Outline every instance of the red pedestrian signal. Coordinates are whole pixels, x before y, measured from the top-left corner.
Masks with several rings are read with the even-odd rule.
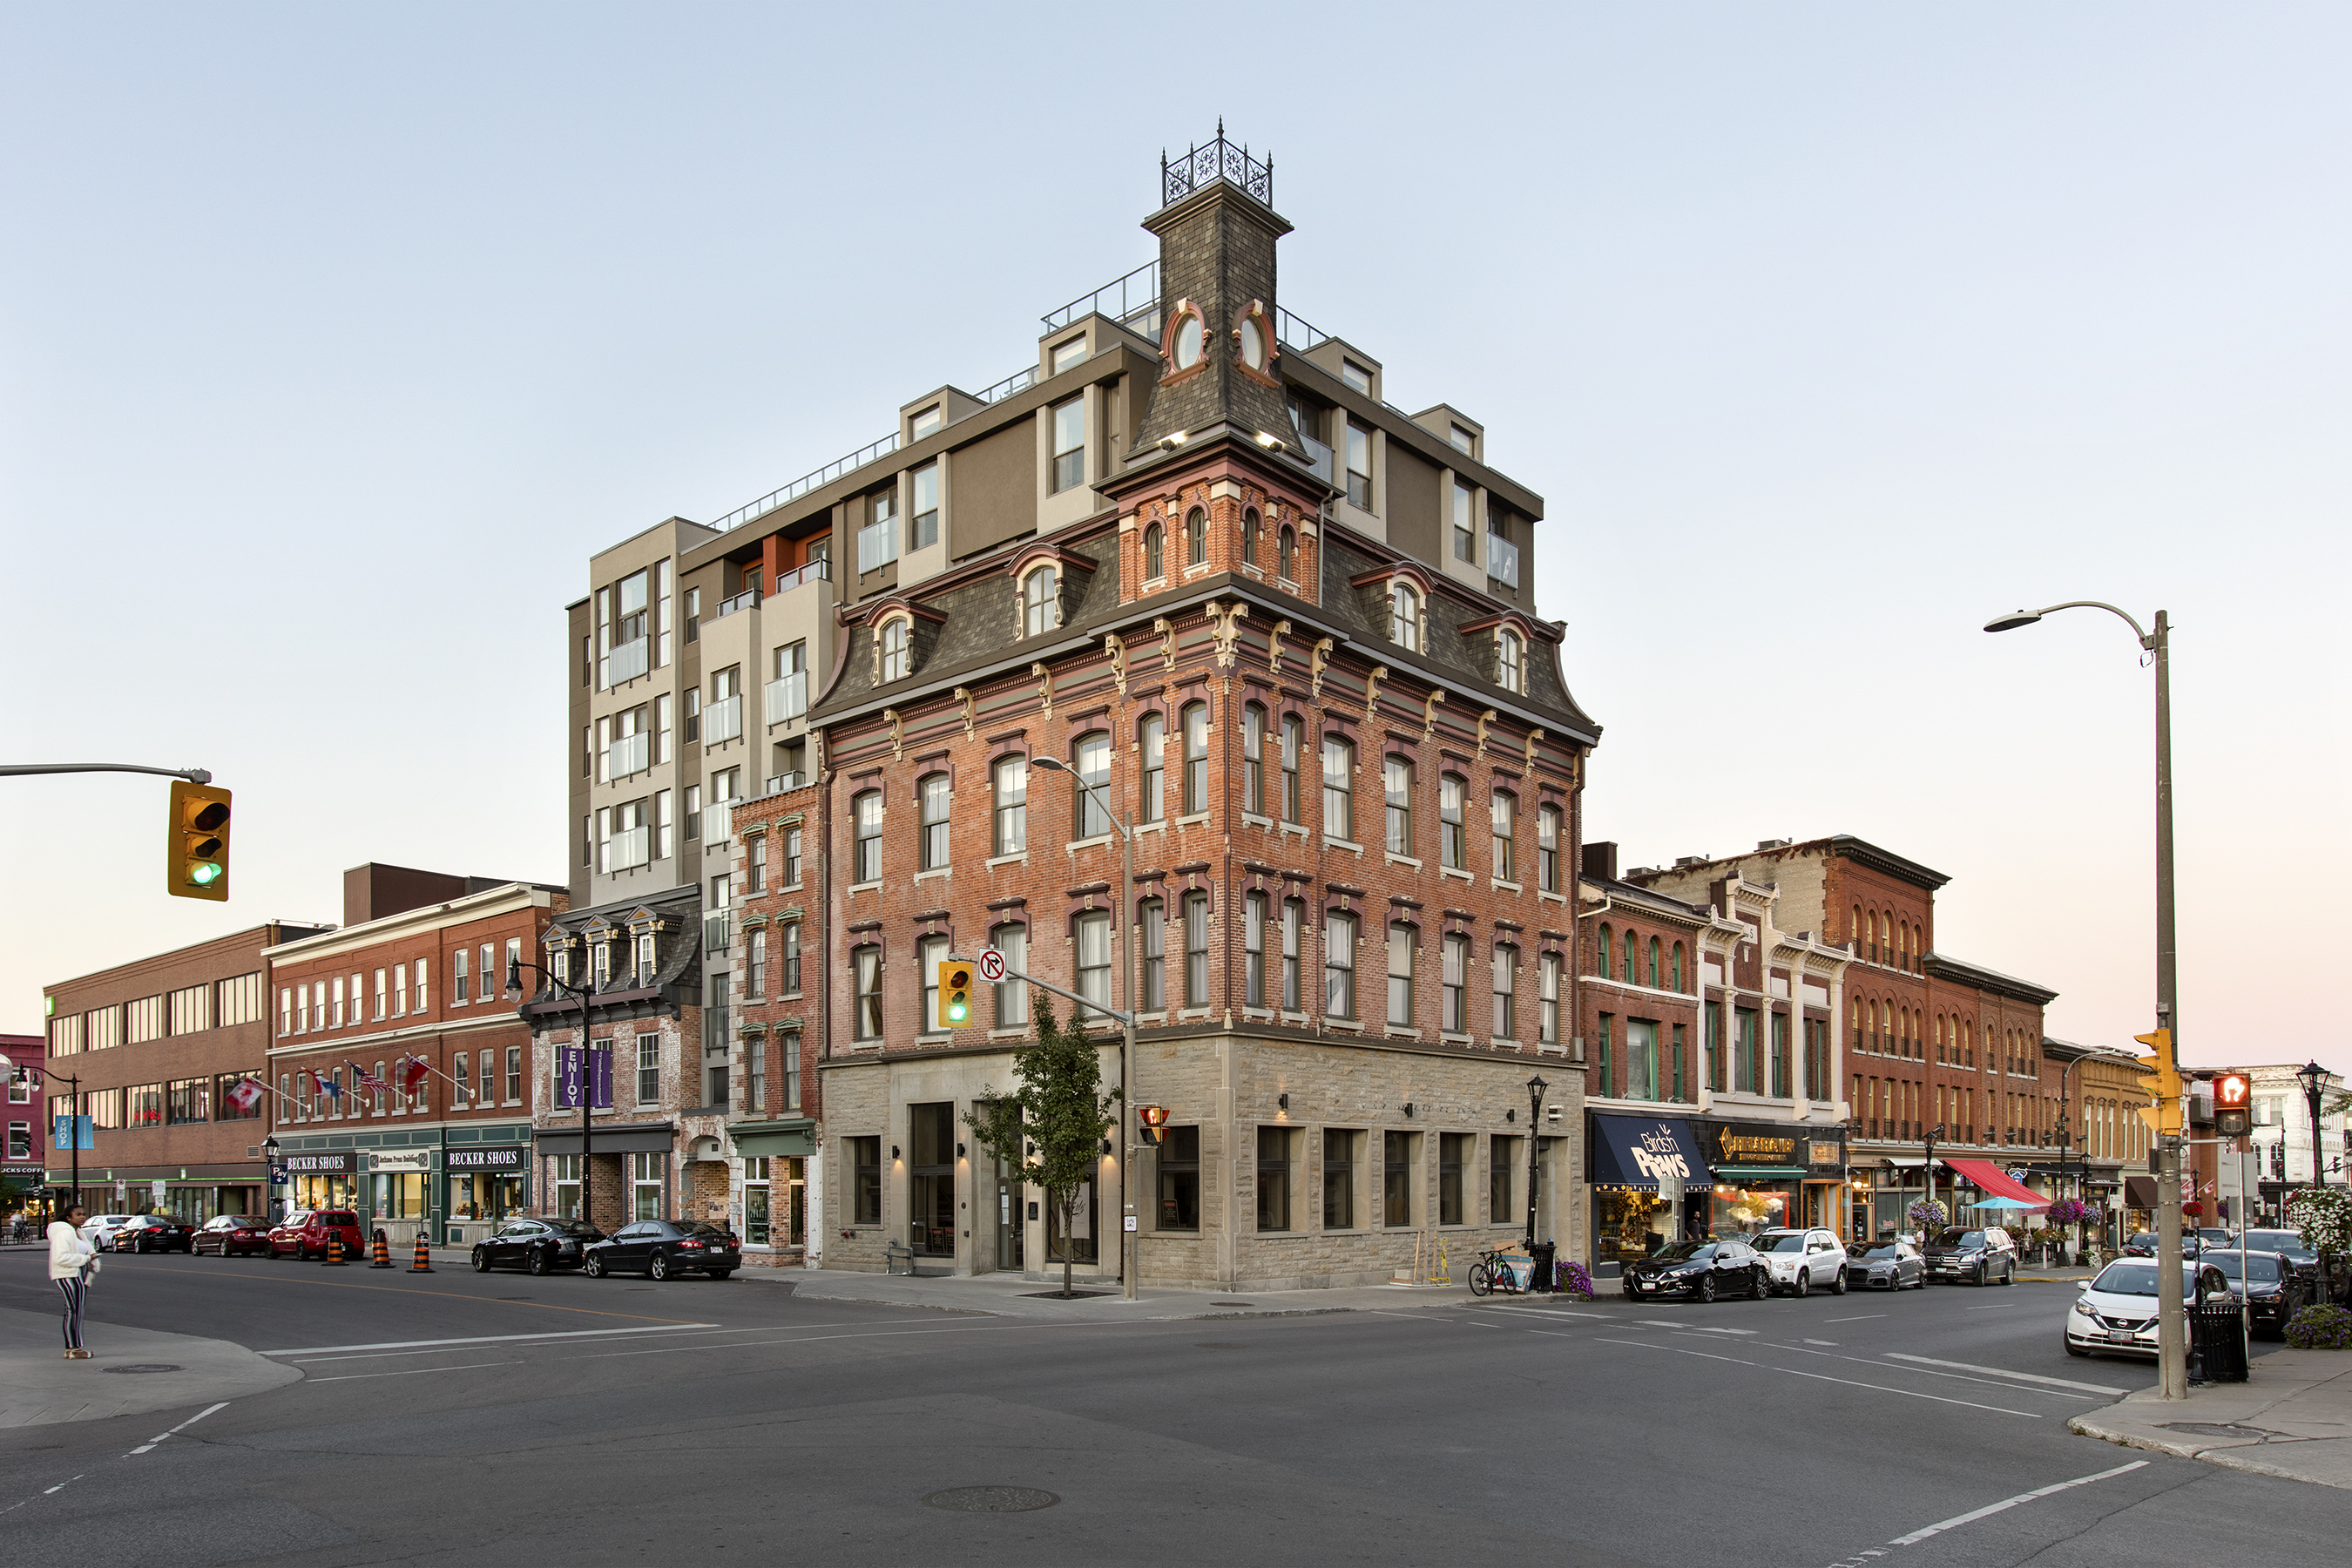
[[[2250,1134],[2252,1125],[2251,1082],[2245,1074],[2232,1071],[2218,1075],[2213,1083],[2214,1101],[2217,1132],[2225,1138]]]

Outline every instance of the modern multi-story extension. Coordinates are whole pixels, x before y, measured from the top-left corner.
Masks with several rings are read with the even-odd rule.
[[[533,962],[569,895],[559,888],[369,863],[344,873],[344,926],[289,941],[268,950],[275,1034],[268,1051],[274,1131],[288,1179],[281,1198],[293,1207],[350,1206],[404,1242],[421,1232],[440,1245],[470,1245],[509,1214],[536,1208],[530,1092],[531,1034],[504,991],[509,959]]]
[[[197,1222],[219,1213],[265,1214],[268,1190],[264,1153],[268,1105],[238,1085],[263,1076],[271,1045],[266,952],[284,942],[317,934],[320,927],[273,922],[46,987],[50,1080],[45,1088],[47,1126],[75,1110],[64,1076],[79,1079],[80,1110],[92,1120],[94,1148],[79,1152],[80,1200],[95,1213],[163,1211]],[[44,1142],[48,1186],[68,1188],[75,1156],[50,1138]]]
[[[1729,883],[1778,890],[1777,922],[1799,928],[1808,945],[1844,949],[1846,962],[1828,1037],[1829,1100],[1850,1100],[1853,1123],[1847,1163],[1856,1178],[1872,1182],[1871,1203],[1853,1219],[1853,1234],[1897,1227],[1907,1201],[1925,1195],[1926,1142],[1934,1134],[1937,1197],[1965,1205],[1985,1195],[2011,1195],[2007,1169],[2032,1150],[2054,1150],[2059,1119],[2056,1070],[2043,1054],[2042,1008],[2057,993],[1948,956],[1935,948],[1933,895],[1948,878],[1858,838],[1843,835],[1798,843],[1772,839],[1745,857],[1683,857],[1672,868],[1629,870],[1626,879],[1646,889],[1722,909]],[[1730,1051],[1735,1073],[1741,1058],[1739,1009],[1761,1005],[1726,995],[1732,1007]],[[1749,992],[1768,996],[1787,980],[1768,976]]]
[[[1539,990],[1573,984],[1570,905],[1582,764],[1597,737],[1558,668],[1559,627],[1533,616],[1530,550],[1542,500],[1490,464],[1478,424],[1447,405],[1408,415],[1385,402],[1379,363],[1293,317],[1276,300],[1277,216],[1266,168],[1222,142],[1166,171],[1157,267],[1050,317],[1028,384],[997,396],[915,400],[902,460],[863,478],[844,515],[864,523],[855,572],[843,561],[838,658],[811,715],[824,741],[811,816],[826,836],[823,1173],[816,1185],[827,1266],[879,1268],[893,1246],[960,1271],[1121,1268],[1122,1216],[1133,1215],[1141,1279],[1229,1286],[1381,1280],[1523,1231],[1533,1194],[1538,1234],[1565,1239],[1580,1163],[1581,1084],[1570,1020]],[[982,1160],[963,1119],[1011,1084],[1012,1055],[1045,994],[1008,980],[964,1029],[937,1029],[929,987],[936,961],[985,946],[1076,996],[1102,1041],[1106,1084],[1166,1114],[1156,1148],[1112,1138],[1067,1234],[1035,1194]],[[874,531],[934,495],[939,513],[898,547]],[[1126,1063],[1108,1012],[1131,1005],[1140,1030]],[[1136,868],[1129,901],[1120,844],[1131,829]]]
[[[1734,868],[1708,881],[1696,899],[1677,897],[1617,876],[1615,844],[1587,843],[1580,883],[1579,1030],[1587,1042],[1591,1259],[1596,1265],[1642,1257],[1658,1243],[1764,1226],[1824,1226],[1845,1233],[1853,1222],[1846,1142],[1850,1109],[1839,1079],[1838,1025],[1850,953],[1811,931],[1785,931],[1780,888],[1747,879]]]

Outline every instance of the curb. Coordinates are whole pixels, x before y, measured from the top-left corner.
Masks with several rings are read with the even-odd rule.
[[[2225,1446],[2210,1443],[2203,1446],[2107,1427],[2086,1416],[2076,1416],[2068,1422],[2068,1428],[2076,1434],[2127,1447],[2194,1460],[2222,1468],[2344,1489],[2352,1489],[2352,1483],[2317,1478],[2286,1467],[2247,1457],[2248,1451],[2266,1446],[2256,1442]]]

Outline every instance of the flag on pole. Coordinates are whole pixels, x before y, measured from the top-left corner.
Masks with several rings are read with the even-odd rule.
[[[413,1092],[422,1088],[432,1069],[420,1058],[404,1057],[396,1066],[395,1074],[404,1090]]]
[[[372,1089],[383,1089],[388,1087],[384,1080],[375,1076],[359,1062],[350,1062],[357,1084]]]
[[[317,1090],[331,1100],[339,1101],[343,1092],[341,1084],[313,1068],[308,1070]]]
[[[249,1113],[263,1098],[265,1091],[261,1083],[251,1078],[245,1078],[226,1090],[225,1098],[240,1115]]]

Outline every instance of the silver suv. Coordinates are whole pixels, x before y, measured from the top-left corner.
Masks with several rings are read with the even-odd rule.
[[[1826,1286],[1834,1296],[1845,1293],[1847,1256],[1843,1243],[1828,1228],[1770,1228],[1748,1238],[1769,1268],[1772,1289],[1803,1297],[1815,1286]]]
[[[1921,1247],[1929,1280],[1965,1281],[1979,1285],[2012,1283],[2015,1268],[2015,1247],[2007,1231],[1996,1226],[1979,1228],[1954,1226],[1944,1229]]]

